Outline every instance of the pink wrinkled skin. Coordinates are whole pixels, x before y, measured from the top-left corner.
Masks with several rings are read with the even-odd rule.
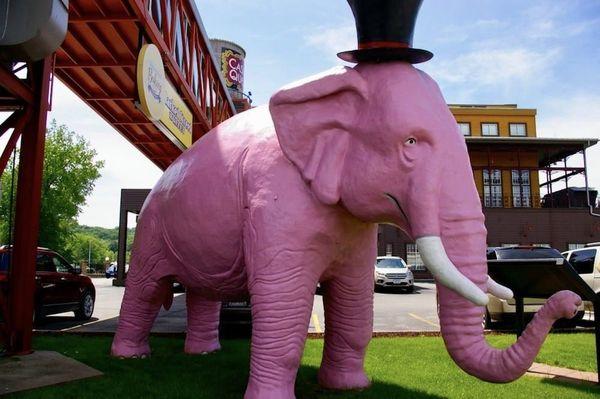
[[[195,354],[218,351],[219,302],[251,296],[253,327],[250,373],[245,399],[294,399],[294,384],[305,341],[317,282],[323,283],[326,323],[325,346],[318,378],[323,387],[335,389],[366,388],[370,383],[363,369],[365,351],[372,334],[373,308],[373,266],[376,254],[377,223],[394,223],[413,237],[440,235],[448,255],[461,272],[486,291],[486,230],[464,140],[434,80],[406,62],[361,64],[353,69],[340,67],[284,88],[273,96],[268,107],[259,107],[229,119],[198,141],[169,167],[150,194],[141,212],[117,331],[112,347],[112,356],[139,357],[149,355],[148,334],[161,305],[171,304],[170,282],[175,278],[187,286],[188,330],[184,351]],[[453,359],[467,372],[488,381],[505,382],[520,377],[532,362],[554,319],[572,315],[580,299],[570,292],[559,292],[548,302],[515,345],[503,351],[490,348],[484,340],[481,322],[484,310],[439,285],[440,317],[444,340]]]

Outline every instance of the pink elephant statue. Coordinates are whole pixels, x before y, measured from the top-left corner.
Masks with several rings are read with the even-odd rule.
[[[425,263],[438,281],[441,328],[447,348],[455,362],[467,372],[488,381],[505,382],[520,377],[531,364],[554,320],[575,315],[580,299],[570,292],[558,293],[546,303],[517,342],[503,351],[489,347],[483,337],[482,320],[488,292],[508,299],[512,292],[488,279],[486,255],[486,228],[464,139],[435,81],[407,62],[361,63],[354,68],[340,67],[283,88],[271,98],[269,107],[261,106],[231,118],[197,141],[191,148],[180,156],[165,172],[148,197],[140,215],[118,328],[112,346],[112,355],[120,357],[143,357],[149,355],[148,334],[161,305],[168,308],[172,300],[171,283],[175,278],[187,287],[188,328],[184,351],[195,355],[219,350],[218,331],[220,301],[251,297],[253,324],[250,373],[245,399],[294,399],[294,384],[303,351],[317,282],[324,286],[325,344],[318,379],[322,387],[336,389],[364,388],[371,384],[364,370],[365,351],[372,335],[374,270],[378,222],[394,224],[416,240]]]

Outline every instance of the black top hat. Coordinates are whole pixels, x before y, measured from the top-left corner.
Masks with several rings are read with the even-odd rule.
[[[432,53],[426,50],[412,48],[413,35],[417,16],[422,0],[347,0],[354,15],[356,24],[358,41],[358,49],[356,50],[342,52],[337,54],[342,60],[355,63],[362,62],[381,62],[399,60],[407,61],[414,64],[427,61],[433,57]]]

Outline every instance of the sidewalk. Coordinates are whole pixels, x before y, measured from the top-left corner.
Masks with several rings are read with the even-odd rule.
[[[594,372],[587,372],[565,368],[558,367],[539,363],[535,363],[529,368],[527,375],[541,378],[554,379],[567,382],[576,383],[590,383],[594,384],[598,383],[598,374]]]

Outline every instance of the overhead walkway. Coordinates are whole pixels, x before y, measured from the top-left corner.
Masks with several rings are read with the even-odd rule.
[[[67,37],[56,54],[54,74],[83,100],[160,168],[165,169],[182,151],[158,129],[137,107],[138,90],[136,80],[136,65],[139,52],[143,44],[151,43],[157,46],[162,56],[167,76],[193,114],[193,142],[221,122],[234,114],[235,110],[219,71],[211,56],[210,43],[193,0],[70,0],[69,5],[69,17]]]

